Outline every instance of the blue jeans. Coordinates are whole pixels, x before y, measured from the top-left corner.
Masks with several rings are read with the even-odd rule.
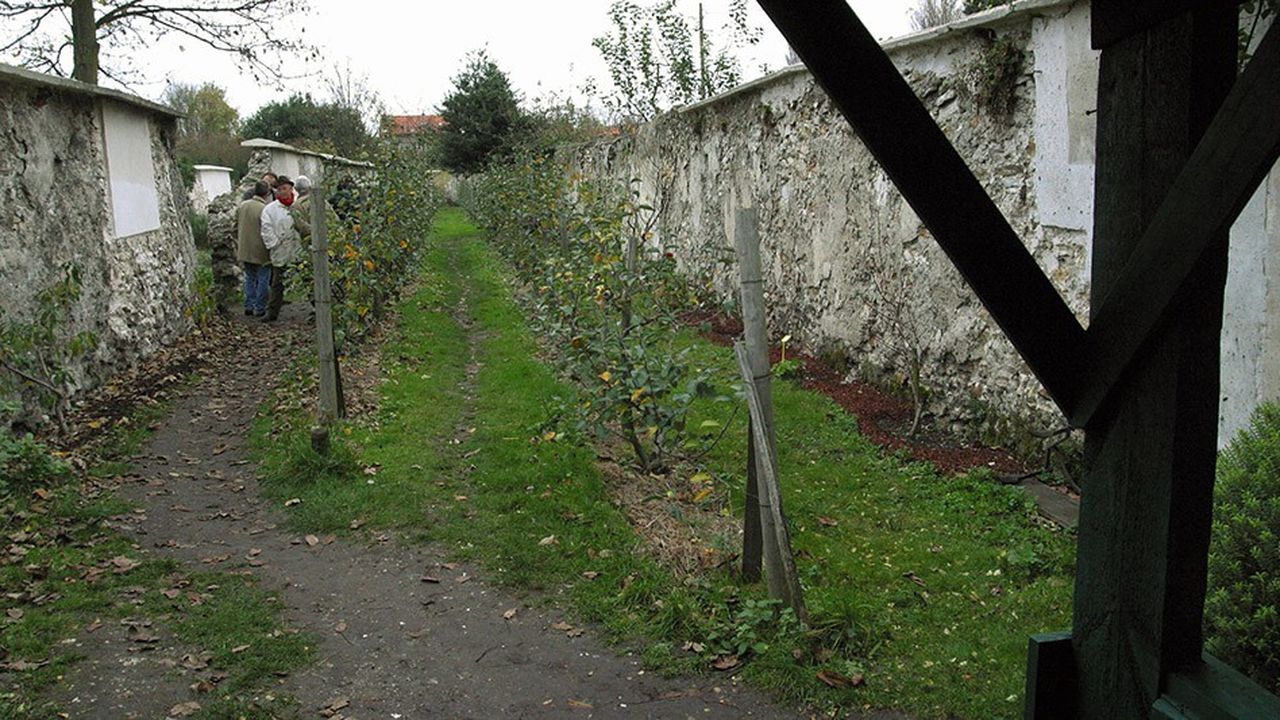
[[[245,262],[244,267],[245,280],[244,285],[244,306],[247,311],[251,311],[257,314],[264,314],[267,308],[271,281],[271,266]]]

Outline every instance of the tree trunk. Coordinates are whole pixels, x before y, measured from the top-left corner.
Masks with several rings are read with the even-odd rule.
[[[73,50],[74,64],[72,78],[90,84],[97,84],[99,71],[99,48],[96,31],[96,18],[92,0],[71,0]]]

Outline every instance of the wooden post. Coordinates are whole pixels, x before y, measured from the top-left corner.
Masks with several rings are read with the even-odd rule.
[[[1203,253],[1192,275],[1191,290],[1179,298],[1170,323],[1153,334],[1109,402],[1086,424],[1084,491],[1081,510],[1073,635],[1079,717],[1149,717],[1171,674],[1199,665],[1202,654],[1202,622],[1215,464],[1220,332],[1227,253],[1226,236],[1221,236]],[[1104,49],[1101,58],[1092,293],[1095,311],[1120,278],[1134,248],[1229,88],[1235,69],[1236,4],[1224,3],[1150,27]],[[1119,0],[1103,0],[1096,5],[1121,7]]]
[[[757,459],[757,476],[759,480],[762,524],[773,531],[766,539],[765,546],[776,550],[777,564],[768,566],[767,571],[771,596],[792,608],[802,623],[807,623],[808,619],[783,510],[774,440],[767,435],[766,428],[772,427],[772,420],[765,421],[766,409],[757,386],[751,359],[744,343],[740,341],[735,343],[735,351],[744,381]]]
[[[773,409],[771,379],[760,254],[757,210],[753,208],[738,209],[735,214],[734,239],[741,280],[741,300],[745,346],[751,365],[751,375],[763,409],[762,430],[772,446],[776,448],[776,434],[773,427]],[[784,597],[784,589],[780,574],[781,560],[774,542],[772,525],[774,513],[768,506],[768,495],[760,490],[760,450],[755,441],[755,418],[749,418],[747,485],[744,521],[743,575],[747,579],[759,579],[762,559],[768,570],[767,577],[771,597]]]
[[[327,216],[322,185],[318,180],[311,191],[312,233],[312,249],[314,284],[314,302],[321,414],[324,425],[346,415],[342,396],[333,325],[331,283],[328,260]]]

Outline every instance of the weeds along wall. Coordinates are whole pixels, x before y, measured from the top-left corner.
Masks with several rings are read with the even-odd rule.
[[[187,216],[187,202],[173,152],[176,112],[126,94],[0,65],[0,331],[19,334],[38,322],[42,296],[74,274],[76,292],[62,300],[49,324],[54,340],[44,349],[48,372],[36,372],[46,377],[61,373],[60,385],[72,394],[154,352],[188,330],[196,256]],[[9,398],[31,384],[18,381],[13,373],[0,370],[0,399]],[[6,346],[5,364],[38,363],[27,353],[15,358]],[[83,341],[70,353],[65,344],[77,336]]]
[[[913,355],[919,357],[931,413],[952,425],[976,420],[987,435],[1005,435],[1009,421],[1036,428],[1051,428],[1062,420],[1033,376],[883,172],[804,67],[791,67],[714,99],[667,114],[618,139],[565,150],[570,163],[586,175],[641,179],[642,195],[662,209],[655,242],[676,247],[684,270],[711,274],[726,299],[738,292],[731,243],[736,208],[758,207],[770,329],[775,338],[788,333],[816,355],[845,357],[853,372],[893,386],[906,383]],[[1089,13],[1086,2],[1024,2],[939,29],[887,43],[889,54],[1083,323],[1087,315],[1089,246],[1091,237],[1094,55],[1088,48]]]

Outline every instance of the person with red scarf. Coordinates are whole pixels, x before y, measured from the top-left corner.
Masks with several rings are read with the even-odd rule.
[[[295,199],[293,182],[288,176],[278,176],[275,198],[262,212],[262,240],[269,252],[271,263],[271,277],[270,294],[266,314],[262,317],[262,322],[271,322],[276,320],[284,303],[284,281],[287,267],[296,260],[301,250],[299,237],[290,209]]]

